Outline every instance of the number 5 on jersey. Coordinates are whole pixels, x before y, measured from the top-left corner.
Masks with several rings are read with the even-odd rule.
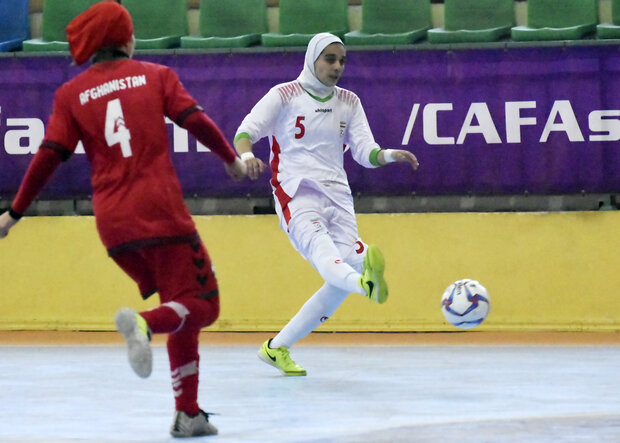
[[[129,131],[126,127],[124,117],[121,106],[120,99],[116,98],[117,99],[110,100],[107,104],[105,124],[105,138],[108,146],[112,147],[119,143],[123,157],[130,157],[132,153],[130,142],[131,137]]]
[[[298,116],[296,120],[296,122],[295,127],[299,130],[294,135],[296,139],[301,139],[305,134],[305,127],[302,121],[306,118],[303,116]]]

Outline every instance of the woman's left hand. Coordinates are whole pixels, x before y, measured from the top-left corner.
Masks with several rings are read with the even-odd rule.
[[[380,164],[384,165],[395,162],[403,162],[408,163],[412,166],[413,170],[417,170],[419,166],[419,163],[416,156],[412,153],[410,151],[398,149],[389,149],[389,153],[391,157],[391,161],[388,161],[385,157],[385,151],[387,150],[382,150],[378,159]]]
[[[10,216],[9,211],[0,214],[0,238],[7,237],[9,230],[19,221]]]

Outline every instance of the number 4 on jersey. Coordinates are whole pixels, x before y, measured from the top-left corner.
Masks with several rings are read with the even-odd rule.
[[[105,126],[105,137],[107,144],[111,147],[119,143],[123,156],[124,157],[130,157],[132,153],[130,142],[131,137],[129,131],[126,127],[124,118],[120,102],[120,99],[116,98],[107,103]]]

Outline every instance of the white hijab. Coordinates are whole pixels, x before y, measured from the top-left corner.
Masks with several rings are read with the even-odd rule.
[[[319,33],[314,36],[309,43],[306,51],[304,67],[301,73],[297,79],[304,89],[311,94],[320,98],[324,98],[328,96],[334,91],[334,87],[324,85],[316,76],[314,67],[314,63],[318,58],[324,49],[329,45],[333,43],[339,43],[344,45],[340,38],[330,33]]]

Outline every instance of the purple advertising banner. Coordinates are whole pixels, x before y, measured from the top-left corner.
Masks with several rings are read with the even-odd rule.
[[[369,195],[461,195],[538,194],[601,193],[620,192],[620,55],[617,46],[589,46],[450,50],[350,51],[341,85],[359,95],[377,142],[383,147],[408,149],[417,155],[421,165],[415,174],[406,164],[370,170],[355,164],[348,153],[345,163],[353,192]],[[296,78],[302,68],[304,52],[278,52],[186,53],[139,55],[135,58],[165,64],[176,70],[185,85],[232,142],[237,126],[250,109],[273,85]],[[64,56],[0,57],[0,198],[12,198],[43,135],[56,87],[81,71]],[[169,123],[172,157],[187,196],[216,197],[271,194],[267,174],[256,182],[233,183],[225,173],[220,161],[183,130]],[[84,198],[90,194],[89,167],[85,155],[78,153],[60,167],[41,198],[61,199]],[[257,144],[255,154],[267,162],[270,151],[266,139]]]

